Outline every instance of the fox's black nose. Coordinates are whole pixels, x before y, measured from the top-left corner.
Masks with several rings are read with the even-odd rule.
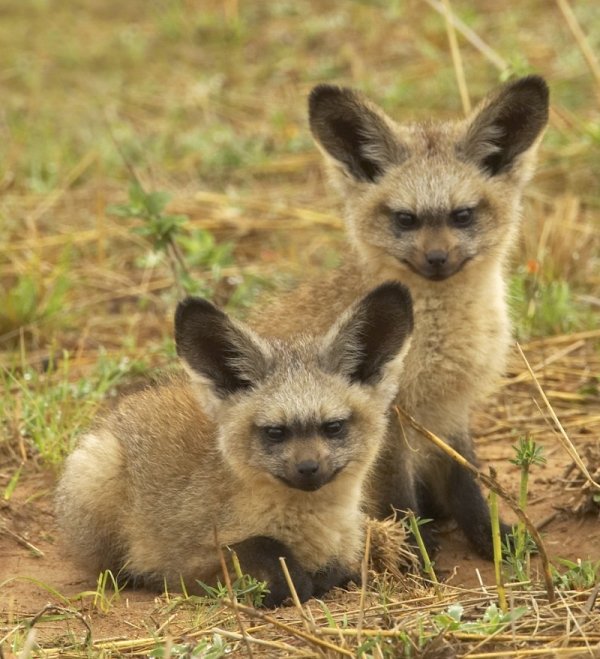
[[[446,251],[440,250],[432,250],[426,253],[426,259],[429,264],[434,267],[438,267],[442,266],[446,263],[448,255]]]
[[[297,464],[297,469],[300,474],[305,477],[308,477],[316,475],[319,469],[319,463],[313,460],[305,460]]]

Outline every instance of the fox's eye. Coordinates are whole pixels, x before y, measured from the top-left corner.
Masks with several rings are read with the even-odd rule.
[[[287,434],[287,428],[284,426],[267,426],[263,428],[263,432],[266,438],[270,441],[274,443],[281,442],[286,438]]]
[[[331,438],[340,436],[344,432],[346,425],[344,420],[334,420],[336,421],[327,422],[322,425],[322,429],[325,435]]]
[[[399,228],[405,230],[417,230],[420,226],[420,222],[418,218],[415,214],[405,211],[392,211],[391,214],[394,224]]]
[[[474,208],[461,208],[456,210],[452,211],[451,216],[451,221],[453,225],[458,228],[465,228],[469,226],[473,223],[474,219]]]

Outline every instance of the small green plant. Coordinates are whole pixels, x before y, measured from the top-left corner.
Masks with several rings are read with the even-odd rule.
[[[329,627],[333,629],[347,629],[349,625],[348,617],[346,613],[343,613],[341,618],[339,622],[336,621],[334,616],[330,609],[324,601],[318,600],[319,603],[323,611],[326,620]]]
[[[233,265],[233,244],[228,242],[217,243],[212,233],[205,229],[198,228],[193,230],[189,235],[181,234],[177,238],[177,244],[180,249],[181,255],[186,265],[186,269],[181,272],[180,276],[182,284],[187,293],[199,294],[209,297],[214,297],[215,287],[223,277],[223,269]],[[191,267],[204,269],[209,271],[209,278],[195,279],[188,273]]]
[[[149,239],[157,250],[164,250],[174,243],[175,238],[183,225],[188,220],[187,216],[170,214],[164,212],[166,206],[170,199],[169,193],[163,191],[145,192],[141,185],[138,181],[133,181],[129,188],[129,203],[121,205],[113,205],[108,208],[108,212],[116,216],[124,218],[134,217],[143,220],[142,224],[133,228],[132,231]]]
[[[558,563],[568,569],[562,573],[553,566],[553,579],[554,583],[558,588],[566,590],[577,590],[584,591],[594,587],[596,584],[600,583],[600,561],[583,560],[572,561],[565,559],[558,559]]]
[[[112,572],[107,569],[98,575],[96,591],[94,593],[93,606],[103,613],[108,613],[114,604],[120,602],[120,593],[124,586],[119,585],[118,580]],[[113,592],[106,592],[111,590]]]
[[[433,564],[429,556],[419,527],[430,522],[430,519],[426,519],[416,518],[413,512],[409,510],[408,515],[408,521],[410,530],[417,543],[423,562],[423,569],[436,589],[439,584],[437,577],[433,568]]]
[[[240,578],[236,578],[231,584],[233,593],[236,598],[244,601],[247,605],[258,607],[261,605],[265,595],[269,592],[265,582],[258,581],[249,575],[244,575]],[[225,599],[229,599],[229,594],[227,586],[218,581],[216,586],[211,586],[200,581],[198,583],[206,593],[207,598],[218,603]]]
[[[132,228],[131,231],[148,239],[151,243],[155,251],[166,254],[172,269],[175,282],[180,287],[182,279],[189,278],[189,274],[176,239],[182,227],[188,220],[187,216],[180,214],[169,214],[164,211],[170,199],[169,193],[162,191],[145,192],[139,181],[135,180],[130,183],[128,204],[109,206],[108,213],[123,218],[136,218],[143,220],[141,224]]]
[[[269,593],[266,582],[260,581],[249,575],[243,573],[236,554],[232,551],[231,553],[234,570],[236,577],[231,583],[231,588],[236,599],[242,601],[248,606],[259,607],[261,606],[265,596]],[[230,595],[227,586],[218,581],[216,586],[211,586],[200,581],[197,582],[207,594],[207,598],[219,604],[224,599],[229,599]]]
[[[530,555],[536,549],[535,544],[527,530],[523,521],[519,519],[516,529],[506,541],[504,548],[505,562],[514,578],[520,582],[529,580],[530,568]],[[522,511],[526,511],[528,494],[529,476],[531,467],[545,464],[546,460],[543,454],[543,447],[540,446],[529,436],[519,438],[518,444],[513,447],[516,453],[515,458],[510,461],[520,468],[519,506]]]
[[[19,481],[23,467],[23,462],[15,471],[4,490],[4,500],[6,501],[10,500]]]
[[[149,652],[147,656],[156,659],[161,659],[171,657],[179,657],[187,659],[219,659],[224,656],[231,653],[231,649],[221,635],[216,633],[210,638],[205,638],[196,644],[188,643],[174,643],[176,644],[165,643],[157,646]]]
[[[233,244],[229,242],[218,243],[213,234],[205,229],[197,228],[189,232],[183,231],[188,219],[187,215],[166,213],[166,208],[171,196],[165,191],[146,192],[138,181],[130,183],[128,204],[109,206],[108,212],[122,218],[137,218],[142,222],[130,230],[148,239],[153,250],[138,261],[143,267],[154,266],[164,258],[169,264],[179,295],[188,294],[200,295],[210,298],[214,297],[217,285],[222,281],[226,269],[233,266]],[[230,307],[245,306],[248,302],[262,286],[262,281],[257,277],[240,277],[235,280],[230,278],[229,283],[236,283],[229,302]],[[203,276],[194,278],[191,273],[192,268],[202,270]]]
[[[519,607],[503,613],[493,601],[486,609],[481,619],[473,621],[463,621],[464,607],[459,603],[450,605],[445,612],[433,616],[434,625],[439,632],[454,631],[458,632],[479,634],[487,636],[496,632],[522,617],[527,611],[527,607]]]
[[[15,342],[19,340],[19,328],[24,328],[27,335],[27,326],[36,322],[49,320],[65,308],[65,297],[71,285],[70,279],[67,274],[69,257],[66,251],[54,270],[49,274],[43,274],[40,268],[33,266],[23,273],[11,284],[0,285],[0,336],[7,336]],[[64,323],[64,314],[60,318]]]
[[[233,261],[232,250],[233,252],[233,244],[228,242],[222,243],[217,243],[212,233],[205,229],[198,228],[193,230],[189,235],[182,234],[177,237],[184,253],[187,264],[191,266],[208,266],[217,271],[225,267],[232,265]]]

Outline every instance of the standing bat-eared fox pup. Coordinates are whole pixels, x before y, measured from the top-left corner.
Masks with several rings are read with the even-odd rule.
[[[339,270],[303,283],[300,287],[265,306],[248,322],[258,331],[281,339],[301,325],[320,333],[356,296],[384,281],[399,280],[411,291],[414,308],[415,334],[405,360],[397,403],[427,428],[448,442],[465,457],[474,462],[474,450],[469,434],[470,409],[490,392],[504,370],[511,333],[506,301],[505,268],[519,229],[522,191],[533,170],[536,149],[548,119],[549,94],[545,81],[536,75],[511,81],[487,96],[466,120],[399,124],[355,90],[322,84],[313,89],[309,99],[309,118],[312,134],[324,155],[333,184],[344,200],[345,218],[351,248]],[[488,507],[473,477],[393,414],[374,474],[368,481],[372,516],[387,517],[395,510],[411,509],[418,515],[435,518],[452,516],[477,552],[488,559],[493,555]],[[430,533],[426,535],[431,549],[436,549]],[[510,530],[503,524],[503,535]]]
[[[354,578],[363,552],[364,513],[362,509],[363,489],[385,435],[390,407],[398,391],[403,360],[410,342],[413,321],[410,294],[400,283],[384,283],[341,312],[321,336],[298,335],[285,341],[264,339],[205,300],[190,297],[178,305],[175,317],[176,346],[187,373],[123,398],[117,408],[85,435],[67,460],[57,493],[57,513],[68,544],[81,563],[96,572],[107,569],[148,586],[180,588],[182,581],[190,592],[202,592],[198,581],[214,584],[221,574],[219,546],[235,550],[243,570],[268,584],[265,606],[277,606],[290,595],[278,557],[284,557],[301,601]]]

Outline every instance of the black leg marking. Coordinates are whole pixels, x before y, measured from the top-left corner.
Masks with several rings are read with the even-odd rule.
[[[290,551],[283,543],[270,538],[257,536],[241,542],[230,547],[236,552],[243,571],[262,581],[266,581],[269,591],[263,602],[263,606],[270,608],[278,607],[292,596],[281,567],[279,558],[284,557],[293,583],[301,602],[307,601],[313,594],[314,589],[312,577],[299,564]]]
[[[351,580],[360,585],[360,575],[338,564],[334,564],[313,575],[314,590],[313,595],[319,597],[326,593],[333,588],[346,586]]]
[[[493,551],[491,523],[488,505],[473,475],[458,464],[454,463],[450,472],[447,490],[450,509],[459,526],[463,531],[474,549],[484,558],[493,560]],[[506,534],[511,533],[511,527],[501,522],[500,533],[504,542]]]
[[[397,420],[393,417],[390,421],[389,437],[394,436],[394,441],[388,440],[377,464],[377,508],[373,515],[380,519],[385,519],[396,513],[400,517],[409,510],[413,512],[416,517],[431,517],[431,498],[426,488],[416,481],[410,456],[410,450]],[[439,547],[430,523],[419,528],[428,553],[430,557],[436,554]],[[416,540],[410,532],[407,542],[416,550],[416,555],[420,556]],[[404,569],[404,562],[401,561],[400,568]]]

